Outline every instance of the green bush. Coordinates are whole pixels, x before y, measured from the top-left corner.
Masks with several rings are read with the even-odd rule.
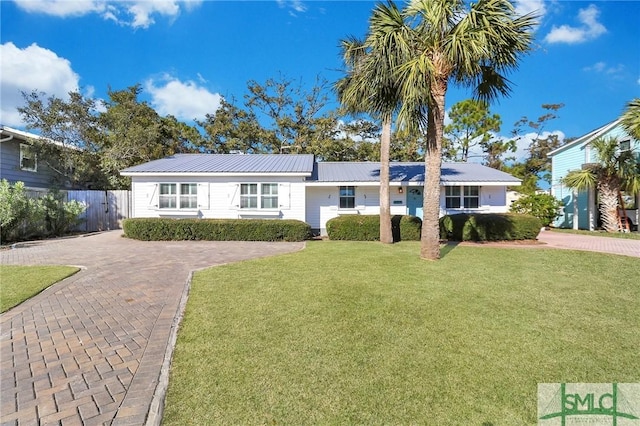
[[[533,216],[508,213],[504,214],[458,214],[445,216],[440,219],[440,238],[456,241],[502,241],[535,239],[540,231],[542,225],[541,220]]]
[[[54,190],[49,191],[43,198],[29,198],[23,182],[17,182],[13,185],[4,179],[0,183],[0,242],[9,242],[55,236],[61,236],[71,231],[83,221],[80,216],[86,208],[83,204],[76,201],[64,202],[64,194]]]
[[[368,241],[378,241],[380,238],[380,215],[345,215],[333,218],[328,221],[326,225],[327,232],[330,239],[335,240]],[[421,220],[414,216],[395,215],[391,217],[393,238],[395,242],[405,240],[419,240],[421,232]]]
[[[529,194],[524,196],[513,202],[509,210],[514,213],[530,215],[534,216],[540,219],[543,226],[549,226],[560,214],[560,210],[563,206],[563,203],[550,194],[543,193],[541,194]]]
[[[295,220],[237,219],[180,219],[158,218],[130,218],[123,221],[124,236],[134,239],[148,241],[193,240],[222,241],[303,241],[311,236],[311,229],[309,225],[301,221]]]

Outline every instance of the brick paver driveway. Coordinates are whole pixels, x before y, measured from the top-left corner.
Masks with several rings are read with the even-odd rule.
[[[548,245],[548,247],[554,248],[578,250],[590,251],[630,256],[635,257],[640,257],[640,240],[626,239],[575,234],[549,231],[543,231],[538,236],[538,240]]]
[[[191,271],[213,265],[301,250],[305,243],[212,242],[142,242],[122,238],[120,230],[82,237],[27,243],[15,249],[0,251],[1,264],[60,264],[83,266],[82,271],[1,316],[0,360],[1,364],[0,421],[1,425],[141,425],[158,410],[158,385],[166,379],[167,355],[172,351],[172,341],[186,291]]]

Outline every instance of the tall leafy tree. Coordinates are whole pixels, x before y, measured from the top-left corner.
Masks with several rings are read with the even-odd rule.
[[[467,99],[453,105],[449,113],[450,123],[444,127],[443,153],[446,158],[453,160],[467,162],[469,157],[469,153],[472,148],[476,146],[484,147],[489,144],[494,134],[500,131],[501,121],[499,114],[491,114],[487,103],[476,99]]]
[[[173,140],[166,135],[163,120],[152,107],[145,102],[138,99],[142,90],[140,85],[135,85],[122,90],[108,90],[109,99],[104,102],[106,111],[100,114],[100,121],[103,131],[100,138],[101,152],[101,167],[108,174],[110,185],[114,188],[125,188],[129,186],[129,179],[119,175],[119,171],[125,168],[174,154],[177,150]]]
[[[234,102],[223,99],[219,108],[215,113],[206,115],[205,120],[197,122],[207,133],[205,145],[207,152],[222,153],[240,152],[245,153],[268,153],[273,152],[275,146],[279,144],[275,138],[260,124],[254,112],[239,106]]]
[[[341,102],[348,111],[354,113],[367,112],[382,122],[382,131],[380,141],[380,242],[385,243],[393,243],[390,208],[390,176],[389,167],[393,116],[400,106],[400,90],[395,69],[401,61],[402,52],[396,50],[397,40],[403,31],[403,15],[393,2],[386,4],[378,4],[374,9],[370,22],[369,31],[364,41],[353,37],[342,41],[343,58],[346,65],[346,76],[335,85]],[[384,26],[385,20],[393,20],[397,25],[398,31],[390,31]]]
[[[403,12],[401,21],[395,14],[379,14],[376,26],[383,32],[397,35],[391,58],[402,58],[402,63],[398,64],[394,78],[400,85],[402,104],[399,114],[400,123],[406,127],[422,128],[426,120],[425,161],[426,173],[423,210],[424,214],[420,253],[422,258],[434,260],[440,258],[439,239],[439,213],[442,148],[445,108],[445,97],[450,83],[472,88],[476,98],[490,101],[501,95],[507,95],[510,90],[506,74],[517,67],[521,56],[530,50],[536,18],[531,14],[520,17],[509,0],[482,0],[469,4],[463,0],[413,0]]]
[[[270,134],[266,137],[274,143],[273,152],[290,153],[311,153],[313,145],[333,137],[337,127],[337,119],[332,112],[326,112],[329,100],[329,83],[319,76],[311,87],[305,87],[302,81],[295,81],[283,76],[277,78],[269,78],[263,84],[251,79],[248,83],[248,92],[245,96],[245,107],[261,121]]]
[[[619,150],[619,139],[612,137],[602,137],[591,142],[591,146],[595,153],[597,162],[587,164],[582,169],[570,171],[563,179],[564,184],[579,191],[588,189],[596,188],[599,196],[600,205],[599,209],[604,228],[608,232],[616,232],[620,230],[619,225],[619,197],[620,191],[627,191],[631,193],[637,193],[640,189],[640,172],[635,153],[630,150]]]
[[[545,112],[534,121],[525,116],[516,122],[512,132],[513,140],[516,142],[524,138],[528,138],[529,145],[527,149],[528,155],[524,160],[511,166],[508,171],[518,178],[522,179],[522,184],[518,189],[519,192],[530,194],[535,193],[539,188],[538,182],[542,180],[551,185],[551,160],[548,156],[549,153],[561,146],[561,142],[557,134],[545,133],[548,123],[558,117],[558,110],[562,108],[565,104],[543,104],[542,107]]]
[[[100,166],[100,151],[99,136],[102,131],[99,121],[99,114],[94,100],[86,97],[77,91],[70,92],[67,100],[54,96],[46,97],[45,93],[33,92],[22,94],[26,105],[17,109],[28,130],[38,130],[43,139],[34,139],[30,141],[40,161],[44,162],[54,174],[54,184],[79,188],[103,189],[108,187],[108,180]]]

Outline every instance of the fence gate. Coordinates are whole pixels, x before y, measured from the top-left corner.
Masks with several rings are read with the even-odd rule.
[[[95,190],[83,190],[75,191],[71,190],[67,192],[67,201],[76,200],[85,204],[87,208],[83,214],[84,221],[79,228],[84,231],[88,232],[109,230],[122,228],[122,220],[131,216],[131,192],[126,190],[97,191]]]

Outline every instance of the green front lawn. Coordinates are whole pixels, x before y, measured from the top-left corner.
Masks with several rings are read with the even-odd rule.
[[[619,256],[560,250],[449,246],[443,259],[437,262],[420,261],[418,243],[407,242],[386,246],[379,243],[332,242],[310,242],[304,252],[227,265],[196,273],[174,355],[164,419],[164,425],[259,424],[536,424],[537,383],[574,382],[640,382],[640,314],[640,260]]]
[[[62,280],[72,275],[77,272],[80,268],[65,266],[24,266],[0,265],[0,312],[4,312],[13,307],[34,296],[53,284]]]

